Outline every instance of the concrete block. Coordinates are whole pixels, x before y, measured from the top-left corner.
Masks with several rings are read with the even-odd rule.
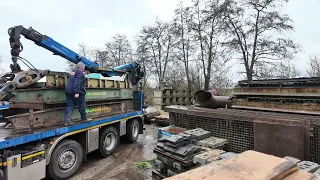
[[[206,147],[209,147],[214,149],[220,147],[221,147],[228,143],[228,140],[226,139],[215,137],[211,136],[211,137],[204,139],[198,142],[198,145]]]
[[[208,153],[210,158],[208,159],[209,163],[213,162],[214,161],[220,160],[220,157],[218,157],[222,154],[226,153],[225,151],[217,149],[213,149],[215,150],[210,150]]]
[[[318,177],[320,177],[320,169],[316,170],[313,174]]]
[[[210,137],[211,133],[208,131],[204,130],[200,128],[195,128],[197,129],[193,129],[186,131],[185,130],[185,134],[188,134],[193,136],[199,141],[206,138]]]
[[[184,170],[183,169],[180,163],[176,162],[173,162],[173,166],[174,168],[179,170],[180,171]]]
[[[176,144],[184,141],[183,137],[179,135],[174,135],[170,136],[169,137],[167,136],[159,139],[159,142],[170,142],[174,144]]]
[[[193,162],[195,164],[197,164],[206,165],[208,162],[209,157],[207,152],[199,154],[195,156],[194,155]]]
[[[165,166],[171,166],[172,167],[173,166],[173,162],[169,160],[165,157],[161,156],[157,156],[157,160],[158,159],[163,162]]]
[[[155,160],[155,169],[162,169],[166,166],[164,164],[161,160],[156,159],[158,160]]]
[[[219,157],[220,159],[231,158],[236,156],[239,154],[232,152],[225,152],[227,153],[220,154]]]
[[[193,163],[198,164],[204,165],[220,159],[219,157],[220,155],[225,153],[225,151],[216,149],[214,150],[209,152],[205,152],[197,155],[193,157]]]
[[[298,162],[302,161],[294,157],[289,156],[285,156],[287,157],[284,157],[284,159],[288,160],[294,163],[295,164],[300,163]]]
[[[169,169],[167,171],[168,178],[169,177],[176,175],[177,173],[174,172]]]
[[[165,145],[173,148],[176,148],[184,146],[188,144],[187,142],[182,142],[174,144],[174,143],[169,142],[165,142]]]
[[[180,149],[184,149],[184,147],[174,148],[175,147],[165,146],[164,145],[163,150],[167,152],[174,153]]]
[[[174,153],[183,157],[195,154],[199,152],[200,152],[201,148],[199,146],[191,144],[189,144],[183,147],[179,147]]]
[[[165,146],[165,144],[161,142],[159,142],[159,144],[158,142],[156,146],[160,148],[166,147]]]
[[[320,167],[320,165],[316,163],[309,161],[302,161],[297,164],[300,168],[301,170],[312,173],[319,169]]]

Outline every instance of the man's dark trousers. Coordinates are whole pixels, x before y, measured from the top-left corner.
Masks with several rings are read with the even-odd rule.
[[[86,110],[86,106],[85,95],[79,94],[79,97],[77,98],[73,97],[75,96],[71,94],[66,94],[66,101],[67,105],[65,117],[65,122],[69,122],[70,118],[75,106],[78,106],[79,111],[81,115],[81,119],[83,120],[87,120]]]

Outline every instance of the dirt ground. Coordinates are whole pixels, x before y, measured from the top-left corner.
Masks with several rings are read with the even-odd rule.
[[[150,125],[145,125],[146,130],[145,130],[143,135],[140,135],[138,141],[132,144],[129,144],[121,142],[116,151],[112,155],[108,157],[103,159],[96,153],[90,154],[86,162],[84,162],[82,166],[76,174],[70,179],[73,180],[80,180],[84,179],[97,180],[95,179],[104,180],[151,180],[151,168],[145,169],[140,169],[135,166],[135,163],[147,161],[152,161],[156,156],[152,151],[152,150],[156,143],[157,139],[157,127]]]

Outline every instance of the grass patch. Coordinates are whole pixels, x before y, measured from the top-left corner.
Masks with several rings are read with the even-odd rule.
[[[140,169],[146,169],[154,167],[149,163],[147,162],[139,162],[134,165]]]

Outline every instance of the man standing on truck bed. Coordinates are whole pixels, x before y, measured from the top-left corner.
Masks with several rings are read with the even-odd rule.
[[[86,83],[85,74],[84,69],[85,71],[85,65],[81,62],[80,62],[76,65],[76,69],[72,72],[70,73],[70,77],[65,89],[67,107],[66,108],[65,118],[64,120],[66,125],[72,124],[71,120],[70,122],[71,115],[73,111],[75,106],[78,106],[79,111],[81,115],[81,120],[83,121],[87,121],[86,106],[86,102],[85,98],[86,92]]]

